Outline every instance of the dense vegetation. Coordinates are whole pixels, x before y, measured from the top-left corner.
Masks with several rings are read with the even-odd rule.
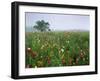
[[[85,65],[89,65],[89,32],[68,32],[64,31],[60,32],[53,32],[49,31],[51,32],[27,32],[25,36],[25,44],[26,58],[25,62],[26,68],[30,68],[43,67],[48,67],[65,66],[76,66]]]

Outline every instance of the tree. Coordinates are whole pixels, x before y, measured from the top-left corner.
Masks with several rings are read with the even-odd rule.
[[[49,31],[50,30],[49,27],[49,23],[44,21],[45,20],[40,20],[38,21],[37,21],[35,25],[32,27],[35,29],[42,32],[45,31]]]

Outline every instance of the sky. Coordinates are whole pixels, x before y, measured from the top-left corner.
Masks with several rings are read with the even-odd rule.
[[[36,23],[36,21],[41,20],[45,20],[43,21],[49,22],[50,26],[49,28],[52,30],[65,30],[63,31],[68,30],[89,30],[90,22],[90,16],[88,15],[80,15],[76,14],[78,15],[74,14],[58,14],[44,13],[38,13],[30,12],[26,12],[25,15],[25,19],[26,27],[33,27]]]

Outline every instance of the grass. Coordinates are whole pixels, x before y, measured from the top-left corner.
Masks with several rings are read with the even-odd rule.
[[[31,33],[27,32],[26,31],[25,39],[25,43],[26,49],[25,47],[26,54],[26,58],[25,62],[26,68],[30,68],[45,67],[52,67],[69,66],[74,66],[89,65],[89,32],[68,32],[64,31],[62,32],[29,32]]]

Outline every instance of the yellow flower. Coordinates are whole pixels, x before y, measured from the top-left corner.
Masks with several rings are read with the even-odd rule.
[[[42,50],[44,47],[44,45],[42,45],[41,48]]]

